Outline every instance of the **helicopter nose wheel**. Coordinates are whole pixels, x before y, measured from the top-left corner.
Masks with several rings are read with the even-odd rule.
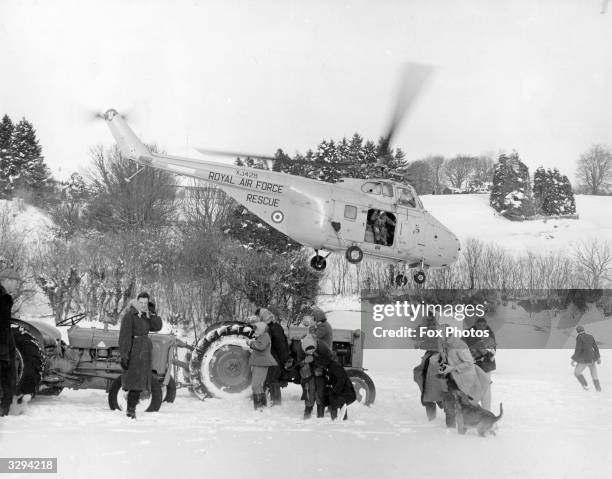
[[[414,281],[418,284],[422,284],[425,282],[426,278],[425,272],[423,271],[419,271],[415,273],[413,277]]]
[[[406,285],[408,281],[408,278],[403,274],[398,274],[395,278],[395,285],[399,287],[402,287]]]
[[[315,270],[317,271],[321,271],[325,270],[326,266],[326,259],[322,256],[317,254],[312,258],[310,262],[310,266]]]
[[[346,251],[346,257],[349,262],[353,264],[357,264],[363,260],[364,254],[362,250],[357,246],[350,246]]]

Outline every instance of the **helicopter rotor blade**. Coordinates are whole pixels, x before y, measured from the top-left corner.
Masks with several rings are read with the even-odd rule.
[[[416,63],[407,63],[402,70],[399,87],[395,103],[395,108],[385,135],[383,137],[381,156],[385,159],[390,153],[390,145],[397,130],[404,118],[406,114],[413,106],[420,92],[422,91],[434,69],[432,65]]]
[[[265,160],[273,161],[277,161],[279,159],[271,156],[255,154],[240,152],[235,152],[220,150],[208,149],[196,147],[195,150],[204,155],[211,156],[221,156],[239,158],[249,158]]]

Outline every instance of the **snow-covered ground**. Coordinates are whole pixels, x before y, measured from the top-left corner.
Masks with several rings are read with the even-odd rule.
[[[420,351],[366,351],[365,362],[377,387],[377,400],[371,408],[359,405],[349,408],[349,421],[333,423],[328,419],[301,420],[300,388],[293,385],[284,390],[284,404],[256,413],[247,399],[201,401],[181,390],[174,404],[164,404],[158,413],[142,413],[135,422],[108,408],[104,391],[65,391],[58,397],[40,397],[29,403],[23,415],[0,419],[0,456],[59,457],[59,477],[185,477],[238,478],[317,477],[384,478],[392,477],[523,478],[609,478],[609,438],[612,432],[612,392],[605,351],[601,369],[604,392],[583,391],[573,376],[567,350],[505,350],[498,353],[498,369],[493,376],[494,410],[503,402],[505,411],[496,437],[480,438],[472,431],[463,437],[445,428],[442,414],[430,424],[419,401],[419,392],[412,380],[412,368],[419,362]]]
[[[518,222],[511,221],[499,215],[490,207],[488,194],[459,194],[457,195],[426,195],[421,197],[425,208],[459,237],[462,242],[467,238],[474,237],[486,242],[491,242],[518,253],[528,251],[544,253],[563,250],[581,242],[595,239],[612,241],[612,224],[609,220],[609,213],[612,209],[612,196],[576,195],[576,208],[580,219],[554,219]]]

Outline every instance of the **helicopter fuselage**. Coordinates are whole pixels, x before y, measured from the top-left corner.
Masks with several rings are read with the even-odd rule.
[[[348,177],[334,184],[278,172],[169,155],[152,153],[143,145],[120,115],[110,109],[104,116],[123,155],[140,164],[209,182],[225,192],[271,226],[300,243],[318,250],[341,252],[356,246],[366,255],[382,260],[423,267],[444,267],[456,261],[460,247],[457,237],[426,210],[411,186],[382,179],[359,180]]]

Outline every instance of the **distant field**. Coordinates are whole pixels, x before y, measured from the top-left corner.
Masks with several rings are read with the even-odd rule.
[[[536,252],[558,251],[566,249],[575,243],[586,240],[601,239],[612,241],[612,222],[609,215],[612,210],[612,196],[590,196],[580,195],[576,196],[577,213],[581,219],[514,222],[498,215],[489,205],[489,196],[485,194],[427,195],[421,197],[425,207],[439,220],[457,234],[462,241],[469,237],[475,237],[487,242],[492,242],[517,252],[529,250]]]

